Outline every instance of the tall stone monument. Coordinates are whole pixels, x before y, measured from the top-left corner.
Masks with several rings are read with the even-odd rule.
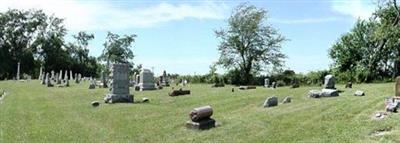
[[[165,70],[164,69],[163,74],[161,77],[161,84],[162,86],[166,86],[166,87],[170,86],[169,79]]]
[[[333,75],[327,75],[325,76],[324,85],[324,89],[336,89],[335,86],[335,79]]]
[[[20,80],[20,62],[18,62],[17,69],[17,71],[16,80]]]
[[[113,103],[124,102],[133,103],[134,99],[133,95],[130,94],[129,89],[129,65],[127,64],[113,64],[111,69],[110,78],[110,93],[106,95],[105,99],[104,97],[105,103]]]
[[[140,84],[139,82],[140,89],[141,91],[146,90],[154,90],[157,88],[155,87],[154,74],[148,69],[143,69],[141,73],[140,74]]]

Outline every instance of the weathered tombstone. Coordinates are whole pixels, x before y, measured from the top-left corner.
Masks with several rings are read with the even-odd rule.
[[[346,83],[345,88],[352,88],[352,82],[347,82],[347,85]]]
[[[42,76],[41,82],[42,80],[41,84],[44,85],[46,84],[46,76],[45,78],[46,73],[43,73]]]
[[[164,86],[169,87],[170,86],[169,79],[165,70],[164,69],[163,74],[160,79],[161,79],[161,85]]]
[[[73,78],[73,74],[71,69],[70,71],[70,75],[69,79],[71,80],[75,80]]]
[[[400,97],[400,76],[396,78],[395,92],[395,96],[398,97]]]
[[[51,80],[49,77],[49,73],[47,73],[46,76],[46,86],[49,87],[53,87],[53,83],[52,85]]]
[[[211,106],[204,106],[202,107],[194,108],[189,114],[190,120],[186,122],[186,127],[190,129],[196,129],[200,130],[209,129],[215,127],[216,121],[210,117],[213,115],[213,108],[212,110]]]
[[[292,82],[292,86],[290,87],[294,88],[298,88],[300,85],[299,80],[297,79],[293,79]]]
[[[315,98],[319,98],[321,96],[321,92],[317,90],[310,90],[308,94],[309,97]]]
[[[190,94],[190,90],[182,90],[182,88],[178,90],[173,90],[170,94],[169,92],[169,96],[175,96],[186,95]]]
[[[59,76],[59,80],[62,80],[62,70],[60,70]]]
[[[139,82],[140,89],[141,91],[146,90],[154,90],[156,89],[154,79],[154,74],[148,69],[143,69],[140,74],[140,84]]]
[[[79,80],[78,75],[79,74],[75,73],[75,78],[74,76],[75,80],[75,83],[79,84]]]
[[[43,76],[43,72],[42,74],[43,70],[43,67],[41,66],[40,68],[38,80],[42,80]]]
[[[291,103],[291,98],[292,97],[288,96],[284,98],[282,102],[283,104],[287,103]]]
[[[53,69],[51,72],[51,75],[50,79],[53,80],[55,79],[55,73]]]
[[[359,90],[357,90],[354,94],[354,96],[365,96],[365,93],[363,91]]]
[[[96,80],[92,79],[90,81],[89,89],[95,89],[96,85],[95,81]]]
[[[110,78],[111,81],[110,86],[110,93],[106,95],[105,99],[104,97],[105,103],[111,103],[124,102],[133,103],[134,99],[133,95],[130,94],[129,89],[129,64],[125,64],[121,63],[123,64],[113,64],[111,69]]]
[[[264,81],[264,87],[270,87],[270,83],[269,78],[265,78]]]
[[[275,89],[277,86],[277,82],[272,82],[272,87]]]
[[[97,101],[93,101],[92,103],[91,101],[91,105],[94,107],[97,107],[101,104]]]
[[[337,90],[333,89],[322,89],[321,96],[324,97],[330,97],[339,96],[339,94]]]
[[[263,105],[264,108],[276,106],[278,105],[278,98],[274,96],[275,97],[270,97],[266,99]]]
[[[107,88],[108,86],[107,85],[106,74],[104,70],[102,73],[102,85],[103,83],[102,87],[104,88]]]
[[[61,79],[60,79],[58,74],[60,73],[56,73],[56,84],[61,84]]]
[[[336,89],[335,86],[335,77],[332,75],[327,75],[325,76],[324,85],[324,89]]]
[[[20,80],[20,62],[18,62],[17,69],[17,71],[16,80]]]

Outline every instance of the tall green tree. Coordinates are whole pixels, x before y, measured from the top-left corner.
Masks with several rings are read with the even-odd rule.
[[[229,26],[225,29],[215,31],[216,35],[220,40],[220,43],[218,49],[220,53],[218,64],[228,69],[240,72],[240,79],[244,79],[239,84],[250,84],[253,76],[265,68],[270,65],[275,66],[282,66],[283,61],[286,56],[281,51],[282,43],[288,39],[283,36],[274,28],[266,23],[267,21],[267,11],[245,3],[238,6],[230,17],[228,21]]]
[[[104,48],[102,53],[99,58],[105,61],[108,69],[111,63],[128,63],[133,66],[132,60],[134,57],[132,50],[130,48],[134,42],[135,40],[136,35],[128,35],[120,36],[120,35],[109,32],[108,33],[106,38],[106,42],[102,45],[104,45]]]

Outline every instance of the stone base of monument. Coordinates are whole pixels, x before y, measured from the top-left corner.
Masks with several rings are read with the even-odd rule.
[[[133,95],[121,95],[111,94],[107,94],[105,98],[104,99],[105,103],[132,103],[134,102],[134,98]]]
[[[203,119],[199,121],[192,121],[190,120],[186,122],[186,127],[190,129],[203,130],[212,128],[216,126],[216,121],[214,119],[210,118],[205,118],[207,119]]]
[[[333,89],[322,89],[321,93],[321,97],[330,97],[339,96],[339,92],[337,90]]]

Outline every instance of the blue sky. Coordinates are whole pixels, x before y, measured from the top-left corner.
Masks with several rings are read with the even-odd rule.
[[[246,1],[197,1],[193,0],[185,1],[147,1],[141,0],[137,1],[119,0],[67,0],[63,1],[39,0],[32,1],[24,0],[0,0],[0,11],[4,11],[8,8],[28,9],[33,8],[43,9],[47,14],[53,14],[58,17],[65,18],[65,25],[70,30],[66,40],[72,40],[71,35],[83,30],[94,34],[95,38],[90,44],[90,55],[97,56],[101,53],[107,31],[120,34],[134,34],[138,36],[132,48],[135,55],[134,63],[141,64],[146,68],[154,68],[156,76],[160,74],[165,70],[170,73],[189,74],[201,74],[209,72],[209,66],[218,59],[219,55],[217,50],[218,42],[213,31],[227,26],[226,21],[233,9],[240,3],[245,2],[267,10],[269,18],[266,22],[280,31],[284,36],[290,40],[285,43],[282,50],[288,57],[285,64],[286,69],[290,69],[304,73],[309,71],[328,68],[331,61],[328,57],[328,50],[335,41],[344,33],[350,30],[357,18],[364,19],[369,17],[374,9],[373,1],[367,0],[270,0]]]

